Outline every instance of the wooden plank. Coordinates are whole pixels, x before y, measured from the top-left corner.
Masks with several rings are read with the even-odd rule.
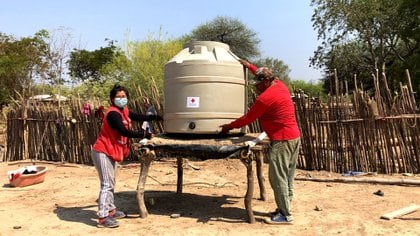
[[[385,214],[380,217],[382,219],[390,220],[396,217],[402,216],[416,211],[419,209],[420,209],[420,205],[416,205],[414,204],[407,207],[402,208],[392,212]]]
[[[242,136],[226,136],[210,135],[201,137],[197,135],[196,137],[187,135],[185,136],[180,135],[179,137],[175,134],[171,135],[165,134],[158,134],[149,140],[148,144],[159,145],[176,145],[174,144],[183,145],[195,145],[199,144],[204,145],[244,145],[245,141],[250,141],[258,137],[259,133],[248,133]]]
[[[293,179],[300,181],[306,181],[323,182],[327,182],[348,183],[367,183],[374,184],[395,185],[409,185],[420,186],[420,180],[408,179],[402,179],[396,180],[390,179],[368,178],[349,177],[341,178],[316,178],[300,177],[296,177]]]

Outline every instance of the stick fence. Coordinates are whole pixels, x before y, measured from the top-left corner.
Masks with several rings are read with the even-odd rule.
[[[381,90],[379,86],[380,82],[375,77],[375,95],[370,95],[364,91],[357,89],[351,94],[337,90],[334,96],[328,96],[327,102],[321,102],[319,98],[300,96],[295,97],[295,106],[297,119],[302,133],[302,146],[298,161],[298,168],[309,170],[323,170],[341,173],[348,171],[374,172],[390,174],[397,173],[420,173],[420,115],[410,87],[400,85],[400,91],[392,95],[386,88]],[[7,115],[6,152],[3,156],[3,161],[32,160],[38,160],[66,162],[92,165],[90,150],[97,137],[101,125],[100,119],[92,115],[87,118],[81,113],[82,103],[77,100],[72,100],[61,106],[54,104],[47,104],[29,107],[23,106],[12,108]],[[144,112],[141,100],[131,104],[132,108],[140,112]],[[254,122],[249,126],[249,130],[254,133],[261,131],[258,122]],[[159,99],[155,98],[153,102],[158,109],[158,113],[162,115]],[[155,123],[157,132],[164,132],[162,123]],[[136,124],[134,128],[140,129],[140,124]],[[128,160],[135,160],[134,155]],[[77,120],[73,124],[72,119]]]

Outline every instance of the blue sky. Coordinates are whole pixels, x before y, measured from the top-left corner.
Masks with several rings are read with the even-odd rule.
[[[291,68],[290,77],[295,80],[300,79],[316,82],[321,76],[320,71],[309,68],[309,59],[318,45],[316,34],[312,27],[311,17],[313,10],[309,5],[310,1],[276,0],[261,0],[257,1],[245,0],[155,0],[121,0],[117,1],[105,0],[74,0],[70,1],[62,0],[2,0],[0,10],[0,32],[17,37],[32,36],[41,29],[53,30],[62,27],[68,28],[73,36],[72,41],[75,47],[91,50],[95,50],[102,46],[106,46],[105,38],[116,40],[121,44],[126,40],[128,34],[130,40],[139,41],[146,39],[152,33],[157,34],[161,28],[168,38],[175,38],[189,33],[196,27],[213,19],[218,16],[224,16],[236,18],[256,32],[261,41],[260,48],[263,57],[273,57],[281,60]]]

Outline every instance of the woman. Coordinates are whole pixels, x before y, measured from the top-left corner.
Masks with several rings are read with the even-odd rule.
[[[131,120],[140,121],[162,120],[160,116],[154,115],[149,116],[138,114],[128,110],[126,106],[128,101],[129,95],[128,91],[123,86],[115,85],[110,92],[110,99],[111,105],[107,111],[104,118],[99,135],[92,149],[92,156],[93,162],[98,172],[100,179],[100,190],[98,202],[98,212],[99,218],[97,226],[102,227],[114,228],[120,226],[117,220],[126,216],[122,211],[118,211],[114,203],[115,170],[116,162],[121,162],[129,153],[129,138],[151,138],[151,134],[148,134],[143,131],[138,131],[130,130]]]

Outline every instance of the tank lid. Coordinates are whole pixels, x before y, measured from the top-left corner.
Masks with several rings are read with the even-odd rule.
[[[229,45],[221,42],[211,41],[191,41],[184,46],[189,48],[189,51],[191,51],[195,49],[195,46],[206,46],[208,51],[213,51],[215,47],[222,48],[228,51],[230,50],[230,49]]]

